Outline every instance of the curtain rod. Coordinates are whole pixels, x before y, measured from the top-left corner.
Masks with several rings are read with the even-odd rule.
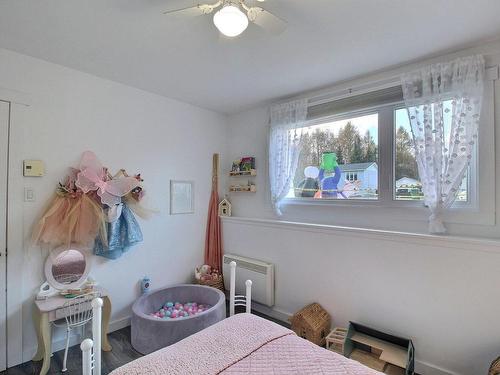
[[[337,84],[324,89],[308,91],[302,94],[278,101],[272,104],[282,104],[293,100],[306,99],[308,100],[308,105],[311,106],[325,103],[331,101],[382,89],[396,86],[400,84],[400,73],[383,79],[376,80],[355,84],[349,86],[347,82]],[[499,68],[498,63],[494,65],[485,67],[485,75],[487,80],[497,80],[499,77]],[[345,86],[341,89],[334,89],[335,86]]]
[[[307,99],[309,106],[325,103],[334,99],[338,99],[377,90],[397,86],[400,82],[400,76],[392,76],[387,78],[356,84],[349,86],[345,83],[339,83],[328,88],[318,90],[314,90],[278,101],[271,105],[279,104],[283,104],[293,100]],[[345,85],[346,87],[339,89],[334,89],[334,86],[340,86]]]

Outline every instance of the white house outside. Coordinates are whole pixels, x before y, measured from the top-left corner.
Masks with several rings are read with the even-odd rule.
[[[341,180],[339,184],[339,189],[342,189],[346,182],[347,181],[352,182],[359,181],[360,186],[359,187],[361,192],[376,192],[378,189],[378,166],[376,162],[369,162],[365,163],[361,163],[343,164],[339,166],[342,172]]]

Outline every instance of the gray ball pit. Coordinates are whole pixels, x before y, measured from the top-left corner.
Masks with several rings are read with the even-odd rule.
[[[207,286],[184,284],[158,290],[142,296],[135,302],[132,308],[131,329],[131,343],[135,350],[145,355],[175,343],[224,319],[226,315],[225,295],[219,290]],[[211,308],[197,315],[174,319],[164,320],[148,315],[158,310],[168,301],[177,301],[182,303],[193,302],[211,305]]]

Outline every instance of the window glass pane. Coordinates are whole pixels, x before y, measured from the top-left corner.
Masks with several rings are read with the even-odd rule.
[[[396,200],[423,200],[423,195],[416,162],[413,139],[407,110],[403,108],[395,110],[395,152],[395,170],[394,193]],[[465,175],[457,197],[457,201],[468,201],[468,180],[469,170]],[[449,139],[450,135],[451,118],[452,110],[444,112],[444,122],[445,140]],[[443,103],[445,108],[451,107],[451,101]]]
[[[378,113],[341,120],[323,123],[305,128],[303,132],[302,144],[303,144],[293,185],[287,197],[325,199],[378,199]]]

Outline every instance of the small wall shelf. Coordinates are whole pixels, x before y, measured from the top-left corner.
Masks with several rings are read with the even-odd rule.
[[[229,172],[229,176],[234,177],[246,176],[244,177],[252,176],[256,176],[256,170],[254,169],[252,169],[248,171],[233,171]]]
[[[254,185],[233,185],[229,187],[229,191],[232,192],[240,192],[255,193],[256,191],[256,186]]]
[[[229,192],[236,193],[256,193],[256,187],[254,178],[257,174],[256,169],[255,157],[247,156],[248,157],[243,157],[236,160],[232,162],[231,170],[229,173],[229,177],[237,178],[242,177],[249,177],[247,184],[242,184],[238,182],[234,181],[229,187]]]

